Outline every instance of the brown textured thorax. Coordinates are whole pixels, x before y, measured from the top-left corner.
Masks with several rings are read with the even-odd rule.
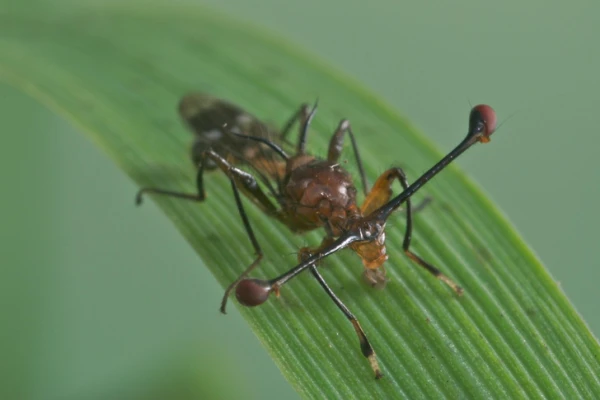
[[[317,160],[313,157],[308,155],[299,155],[288,161],[287,178],[284,185],[283,208],[290,225],[294,227],[297,232],[311,230],[324,225],[333,236],[339,236],[345,229],[349,221],[361,215],[356,205],[356,190],[348,173],[337,164],[324,160]]]

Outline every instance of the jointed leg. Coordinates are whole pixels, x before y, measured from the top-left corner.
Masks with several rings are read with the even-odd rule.
[[[296,155],[303,154],[305,153],[305,148],[308,131],[311,122],[316,113],[318,102],[317,100],[310,110],[308,104],[302,104],[298,111],[289,119],[282,129],[280,136],[283,141],[287,141],[286,137],[294,123],[299,120],[300,128],[296,151]]]
[[[318,271],[315,263],[309,267],[313,275],[317,280],[336,305],[344,314],[352,324],[358,336],[360,342],[361,350],[364,356],[367,357],[375,374],[376,380],[382,377],[378,364],[375,353],[368,340],[358,321],[355,317],[336,295],[332,291]],[[305,247],[301,248],[298,255],[299,262],[301,262],[330,245],[334,240],[329,237],[325,237],[318,248],[312,249]]]
[[[334,239],[328,236],[326,236],[322,241],[319,247],[315,248],[303,247],[299,250],[298,255],[298,261],[301,262],[305,260],[314,254],[325,248],[331,244],[332,242],[333,244]]]
[[[240,169],[233,166],[222,157],[212,150],[202,152],[202,161],[199,166],[196,178],[197,193],[185,193],[157,188],[146,187],[139,190],[136,196],[136,204],[141,205],[144,194],[155,194],[201,202],[206,198],[203,181],[205,160],[210,160],[232,180],[236,182],[238,188],[252,200],[263,211],[270,215],[277,215],[277,208],[256,182],[256,179],[250,174]]]
[[[277,216],[277,210],[275,206],[265,194],[257,183],[254,177],[248,173],[232,166],[222,157],[212,151],[207,151],[203,153],[203,161],[209,159],[215,163],[230,179],[238,211],[242,219],[243,224],[257,256],[253,263],[226,289],[220,308],[221,312],[225,313],[227,299],[232,289],[254,269],[259,263],[263,256],[262,251],[255,236],[243,206],[239,192],[241,190],[256,204],[268,213]],[[136,197],[137,204],[141,203],[143,194],[147,193],[151,193],[197,201],[204,201],[206,197],[203,182],[203,168],[204,162],[202,162],[198,171],[196,182],[197,182],[197,194],[182,193],[156,188],[144,188],[139,191]]]
[[[328,161],[337,162],[343,149],[343,142],[345,133],[349,134],[359,172],[365,195],[368,195],[369,190],[359,151],[349,121],[344,119],[340,123],[337,128],[330,141],[328,153]]]
[[[406,202],[406,230],[403,244],[403,248],[406,255],[419,265],[424,268],[433,275],[446,284],[451,288],[459,295],[463,295],[463,289],[434,266],[424,260],[419,256],[410,250],[410,246],[412,237],[412,215],[411,204],[410,197]],[[406,190],[409,186],[404,172],[398,168],[396,172],[403,188]]]
[[[231,179],[231,183],[237,207],[245,228],[256,254],[256,258],[226,289],[221,302],[220,311],[221,313],[226,314],[226,306],[228,298],[232,290],[236,287],[239,282],[248,276],[250,272],[255,269],[263,258],[262,250],[256,238],[246,213],[243,207],[243,204],[236,185],[235,180]]]
[[[312,265],[310,269],[311,272],[325,291],[352,324],[359,339],[361,350],[363,354],[368,360],[375,374],[375,379],[380,379],[383,375],[379,367],[375,352],[374,352],[373,348],[369,342],[367,337],[355,316],[350,311],[334,293],[323,278],[318,271],[316,266]]]
[[[431,197],[427,197],[420,202],[420,203],[413,207],[412,208],[412,213],[416,213],[421,211],[424,209],[431,203],[432,199]]]
[[[281,140],[290,143],[287,140],[287,136],[291,130],[292,126],[299,120],[301,126],[303,126],[308,117],[310,112],[308,104],[304,103],[299,108],[285,124],[281,130],[280,137]]]
[[[340,123],[330,141],[328,153],[328,160],[332,162],[337,162],[343,149],[344,134],[347,132],[350,138],[353,149],[363,188],[365,195],[369,197],[369,189],[358,147],[353,133],[349,121],[344,119]],[[425,208],[431,201],[431,198],[426,198],[411,211],[418,212]],[[379,206],[386,204],[383,201]],[[391,197],[391,191],[390,194],[386,201]]]
[[[388,202],[391,197],[391,186],[394,180],[398,178],[404,190],[409,187],[406,176],[402,169],[398,168],[392,168],[387,171],[378,178],[373,188],[367,197],[361,209],[366,216]],[[458,295],[462,295],[463,289],[454,282],[433,265],[427,262],[410,250],[412,234],[412,214],[411,201],[409,197],[406,202],[406,230],[403,242],[403,249],[406,255],[417,264],[425,269],[433,275],[453,289]]]
[[[308,131],[310,125],[316,113],[318,105],[318,99],[310,110],[306,109],[301,121],[300,126],[300,132],[297,145],[296,155],[305,154],[305,148]]]

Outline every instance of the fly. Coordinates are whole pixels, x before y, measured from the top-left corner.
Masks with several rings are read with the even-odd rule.
[[[464,290],[438,269],[410,250],[412,234],[412,213],[411,196],[462,153],[477,142],[487,143],[496,127],[496,113],[488,105],[477,105],[470,111],[468,135],[457,146],[410,186],[402,169],[395,167],[384,172],[369,191],[357,144],[348,119],[342,120],[330,139],[327,157],[322,159],[307,153],[305,147],[309,127],[317,109],[317,103],[311,108],[304,103],[279,132],[232,104],[203,94],[185,95],[179,105],[179,114],[195,134],[192,150],[192,159],[198,168],[196,181],[197,193],[180,193],[157,188],[142,188],[137,195],[136,200],[139,205],[145,192],[204,202],[205,196],[203,180],[204,172],[209,169],[219,169],[229,177],[237,206],[244,226],[257,255],[255,260],[225,291],[220,310],[224,314],[229,293],[234,289],[239,302],[246,306],[256,306],[265,302],[271,293],[279,294],[281,287],[304,270],[308,269],[335,304],[351,322],[358,336],[362,353],[368,360],[377,380],[382,377],[375,353],[357,319],[335,294],[317,269],[318,262],[341,249],[350,248],[362,259],[366,279],[375,286],[385,285],[385,271],[383,265],[388,258],[385,245],[385,225],[391,214],[403,206],[406,216],[406,230],[402,248],[408,257],[460,295]],[[278,220],[295,233],[301,233],[323,227],[326,235],[318,248],[300,248],[298,265],[276,278],[268,280],[248,278],[249,273],[262,261],[263,255],[241,201],[240,191],[264,212]],[[339,162],[346,134],[350,139],[366,199],[361,206],[357,204],[357,190],[349,173],[340,166]],[[289,155],[281,146],[295,122],[299,122],[299,137],[293,155]],[[396,180],[404,190],[393,198],[391,189]],[[238,168],[245,164],[249,165],[255,175]],[[257,180],[262,182],[267,192],[259,185]]]

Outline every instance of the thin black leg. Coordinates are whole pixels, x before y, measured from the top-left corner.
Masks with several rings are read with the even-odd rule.
[[[328,153],[328,160],[332,162],[337,162],[343,149],[343,143],[345,134],[348,133],[350,138],[361,180],[361,181],[365,195],[368,195],[369,189],[358,147],[353,133],[349,121],[344,119],[339,124],[330,141]]]
[[[383,375],[379,367],[376,355],[371,345],[358,320],[335,294],[331,289],[313,264],[310,268],[311,272],[325,291],[352,324],[359,339],[361,350],[363,354],[368,360],[374,372],[376,379],[380,379]]]
[[[196,177],[197,194],[185,193],[157,188],[146,187],[139,190],[136,196],[136,204],[141,205],[144,194],[155,194],[201,202],[206,198],[203,181],[205,160],[210,160],[223,172],[231,179],[235,181],[239,189],[251,199],[263,212],[276,217],[278,216],[278,209],[257,183],[256,179],[251,174],[233,166],[222,157],[213,151],[209,150],[202,153],[203,162],[200,163]]]
[[[141,203],[143,194],[151,193],[190,200],[199,201],[204,201],[206,197],[204,187],[203,176],[205,160],[209,159],[215,163],[219,169],[225,173],[230,179],[237,208],[248,236],[256,253],[256,258],[236,280],[227,287],[221,303],[220,311],[226,314],[226,305],[229,294],[237,284],[243,279],[259,264],[263,257],[262,251],[253,231],[243,205],[239,191],[241,190],[256,204],[265,212],[270,215],[277,217],[279,216],[277,208],[262,190],[252,175],[246,172],[232,166],[223,157],[212,151],[207,151],[202,154],[203,161],[200,165],[196,178],[197,190],[196,194],[183,193],[156,188],[144,188],[139,191],[136,197],[137,204]]]
[[[279,135],[281,140],[289,144],[289,141],[287,140],[287,136],[291,130],[292,127],[299,119],[302,126],[307,119],[309,114],[309,105],[304,102],[299,108],[288,120],[284,125],[281,130]]]
[[[412,237],[412,217],[411,200],[409,197],[406,201],[406,229],[403,244],[403,249],[406,255],[417,264],[425,269],[437,278],[446,284],[451,288],[459,295],[463,295],[463,289],[445,275],[437,268],[423,259],[419,256],[410,250],[410,246]],[[395,176],[400,182],[405,191],[409,185],[405,174],[401,168],[394,168]]]
[[[238,278],[231,283],[226,289],[221,302],[220,311],[221,313],[226,314],[226,305],[230,294],[240,281],[247,277],[251,271],[255,269],[263,258],[263,252],[256,238],[247,215],[243,206],[242,200],[236,185],[235,180],[231,179],[231,183],[237,208],[240,215],[249,238],[255,251],[256,259],[240,274]]]
[[[318,99],[308,113],[304,115],[301,122],[299,139],[298,140],[296,153],[297,155],[301,154],[305,154],[305,149],[308,132],[311,123],[316,113],[318,106]]]

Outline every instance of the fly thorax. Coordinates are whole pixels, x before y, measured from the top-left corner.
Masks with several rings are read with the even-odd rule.
[[[356,191],[347,172],[337,165],[327,161],[312,160],[307,163],[299,166],[290,172],[285,189],[288,204],[288,213],[293,213],[297,219],[302,219],[316,227],[324,225],[334,226],[337,231],[344,225],[344,221],[356,211]]]

